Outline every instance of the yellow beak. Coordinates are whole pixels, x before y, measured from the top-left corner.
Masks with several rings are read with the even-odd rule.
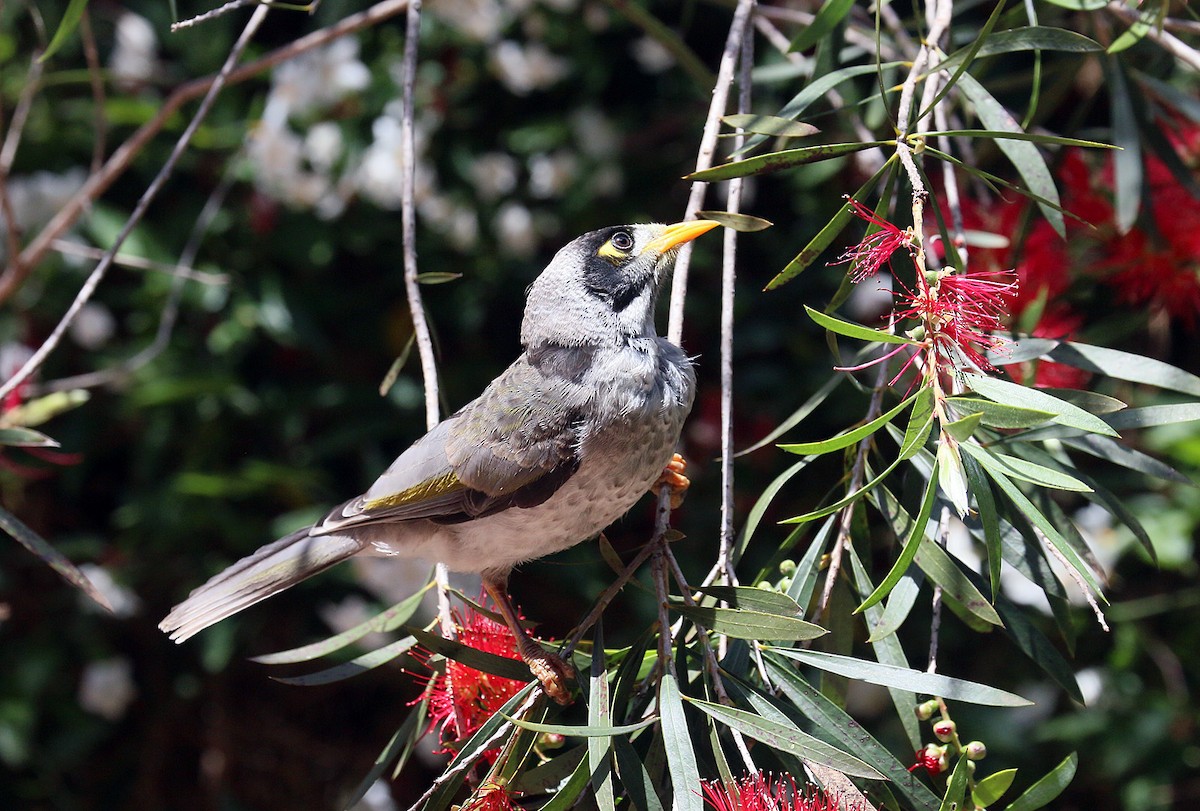
[[[654,251],[661,254],[679,245],[690,241],[704,233],[718,226],[720,223],[710,220],[697,220],[677,223],[667,226],[664,232],[658,237],[646,244],[644,251]]]

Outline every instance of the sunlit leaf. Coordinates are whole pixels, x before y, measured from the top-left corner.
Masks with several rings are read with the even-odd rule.
[[[359,675],[389,662],[413,649],[417,644],[417,640],[412,636],[407,636],[381,648],[366,653],[350,661],[309,674],[294,676],[271,676],[274,681],[297,686],[314,686],[327,684],[347,679]]]
[[[1091,436],[1066,437],[1061,440],[1064,445],[1090,454],[1126,468],[1158,478],[1183,484],[1194,484],[1190,478],[1163,462],[1135,449],[1123,445],[1107,437]]]
[[[778,445],[781,449],[789,453],[802,454],[823,454],[852,445],[869,436],[887,424],[909,405],[917,395],[913,395],[879,417],[857,428],[845,432],[826,440],[806,443],[791,443]]]
[[[462,273],[443,271],[430,271],[417,274],[416,278],[418,283],[428,285],[444,284],[462,278]]]
[[[1015,694],[983,684],[949,677],[939,674],[898,667],[842,655],[815,651],[771,648],[781,655],[808,665],[852,679],[879,685],[895,687],[915,693],[925,694],[967,703],[995,706],[1015,707],[1033,705],[1031,701]]]
[[[793,724],[765,718],[759,714],[736,708],[689,698],[688,701],[719,722],[774,749],[828,766],[848,775],[878,780],[884,778],[877,770],[861,760],[804,732]]]
[[[1038,781],[1012,803],[1007,806],[1005,811],[1035,811],[1046,806],[1060,795],[1065,788],[1069,785],[1075,774],[1078,762],[1078,753],[1072,753],[1042,779]]]
[[[1114,437],[1119,435],[1100,418],[1080,408],[1042,391],[1006,381],[981,375],[967,374],[964,381],[976,392],[1003,404],[1053,413],[1052,420],[1056,423],[1078,428],[1093,433]]]
[[[1091,488],[1080,480],[1066,473],[1016,457],[999,453],[970,443],[965,443],[959,447],[971,455],[986,469],[1000,472],[1008,476],[1032,483],[1040,486],[1063,490],[1081,492],[1090,492]]]
[[[998,514],[994,494],[982,468],[969,456],[963,460],[971,494],[974,498],[987,552],[987,557],[990,592],[994,597],[999,592],[1002,557]]]
[[[813,125],[775,116],[754,114],[733,114],[722,117],[722,121],[732,127],[752,133],[776,137],[806,137],[816,134],[821,131]],[[702,218],[707,218],[701,213]]]
[[[919,571],[915,571],[910,567],[888,594],[887,603],[879,617],[878,624],[867,621],[867,628],[870,632],[868,643],[874,643],[896,632],[902,625],[915,605],[923,578]]]
[[[596,734],[588,736],[588,763],[593,796],[600,811],[615,811],[611,750],[611,739],[616,729],[612,722],[612,710],[609,700],[608,674],[605,665],[603,623],[600,619],[594,627],[593,642],[593,655],[589,672],[588,729]],[[565,735],[572,733],[558,732]]]
[[[670,602],[670,608],[703,625],[711,631],[738,639],[761,640],[806,640],[816,638],[829,632],[824,628],[797,618],[741,609],[695,606],[688,606],[680,602]]]
[[[956,130],[933,131],[922,133],[922,137],[930,138],[941,136],[1024,141],[1052,145],[1073,146],[1085,148],[1104,149],[1119,149],[1116,145],[1067,137],[1057,136],[1041,133],[1030,133],[1018,131],[965,129]]]
[[[1081,34],[1065,29],[1039,25],[993,32],[986,39],[975,54],[975,59],[1000,54],[1032,50],[1043,50],[1082,53],[1104,50],[1102,45]],[[968,48],[961,48],[930,68],[928,72],[947,70],[960,64],[968,52]]]
[[[779,592],[744,586],[725,586],[714,585],[696,588],[700,593],[724,602],[735,608],[768,613],[790,618],[803,618],[803,608],[791,597]]]
[[[630,734],[658,722],[658,717],[654,716],[633,724],[619,725],[590,724],[581,726],[532,722],[506,716],[506,720],[523,729],[539,733],[563,735],[569,737],[602,738]]]
[[[111,613],[113,608],[105,596],[78,568],[46,541],[12,514],[0,506],[0,528],[54,570],[66,581],[81,591],[97,604]]]
[[[976,782],[975,787],[972,792],[972,799],[978,807],[985,808],[995,803],[1010,787],[1018,770],[1014,768],[996,772]]]
[[[700,785],[700,776],[679,690],[674,675],[667,673],[660,679],[658,700],[661,723],[660,727],[666,751],[667,761],[672,783],[674,800],[673,811],[703,811],[703,801],[699,792],[694,789]]]
[[[924,535],[925,529],[930,517],[937,490],[936,476],[931,476],[928,481],[920,510],[910,529],[910,533],[904,540],[901,551],[888,573],[876,588],[874,592],[855,609],[854,613],[860,613],[873,606],[886,597],[900,580],[911,564]]]
[[[788,50],[791,53],[803,51],[815,45],[828,35],[846,16],[853,6],[853,0],[824,0],[812,22],[801,30],[789,45]]]
[[[868,341],[919,346],[920,342],[907,337],[886,332],[850,322],[827,314],[805,305],[804,310],[814,322],[828,330],[844,336]]]
[[[48,436],[38,431],[22,427],[0,427],[0,445],[22,447],[42,447],[55,448],[60,447],[60,443]]]
[[[50,42],[37,61],[43,62],[47,60],[61,48],[71,36],[77,28],[88,5],[88,0],[71,0]]]
[[[889,141],[855,141],[804,147],[764,154],[720,165],[686,175],[683,179],[691,181],[719,181],[771,173],[793,167],[826,160],[880,146],[895,145]]]
[[[722,226],[738,232],[757,232],[772,227],[773,223],[765,219],[745,214],[721,211],[707,210],[697,211],[697,218],[718,222]]]
[[[848,375],[837,373],[831,377],[794,412],[776,428],[770,432],[767,436],[735,454],[737,456],[748,454],[773,442],[786,432],[800,423],[809,415],[842,383],[847,380]],[[756,504],[756,508],[762,503],[767,492],[785,477],[791,477],[786,473],[779,476],[767,489]],[[792,467],[798,472],[800,466],[807,463],[803,462]],[[770,499],[765,500],[769,504]]]
[[[995,626],[1002,626],[1002,620],[992,605],[967,576],[967,572],[955,562],[951,555],[940,545],[925,538],[918,548],[914,561],[932,582],[941,587],[945,595],[954,599],[966,611],[986,625]]]
[[[73,389],[65,391],[53,392],[30,400],[7,410],[0,418],[0,425],[7,427],[36,427],[65,412],[74,409],[90,400],[90,392],[84,389]]]

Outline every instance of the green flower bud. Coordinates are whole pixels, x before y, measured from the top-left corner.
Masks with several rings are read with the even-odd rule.
[[[938,704],[936,700],[929,700],[916,706],[915,713],[919,720],[925,721],[929,720],[933,717],[934,713],[938,711]]]
[[[952,740],[955,734],[956,726],[952,720],[946,719],[942,719],[935,723],[933,727],[934,734],[939,741],[946,742]]]
[[[969,760],[974,761],[983,759],[987,754],[987,749],[984,743],[978,740],[974,740],[966,744],[964,748],[964,753]]]
[[[786,576],[791,576],[797,571],[797,564],[794,560],[786,559],[779,564],[779,571]]]

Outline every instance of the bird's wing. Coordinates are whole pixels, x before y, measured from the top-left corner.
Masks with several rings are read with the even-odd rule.
[[[579,468],[578,449],[582,408],[586,403],[578,385],[554,372],[535,367],[523,356],[490,385],[480,397],[430,431],[396,459],[366,493],[334,509],[313,531],[321,535],[368,523],[426,518],[448,523],[468,520],[512,507],[533,507],[549,498]]]

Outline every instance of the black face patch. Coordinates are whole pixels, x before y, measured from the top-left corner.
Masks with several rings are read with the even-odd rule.
[[[646,283],[645,279],[631,279],[625,271],[629,264],[629,260],[617,263],[599,254],[599,250],[618,232],[626,230],[621,228],[610,228],[595,232],[593,241],[584,252],[583,284],[588,291],[610,305],[614,311],[620,312],[627,308],[642,291]]]

